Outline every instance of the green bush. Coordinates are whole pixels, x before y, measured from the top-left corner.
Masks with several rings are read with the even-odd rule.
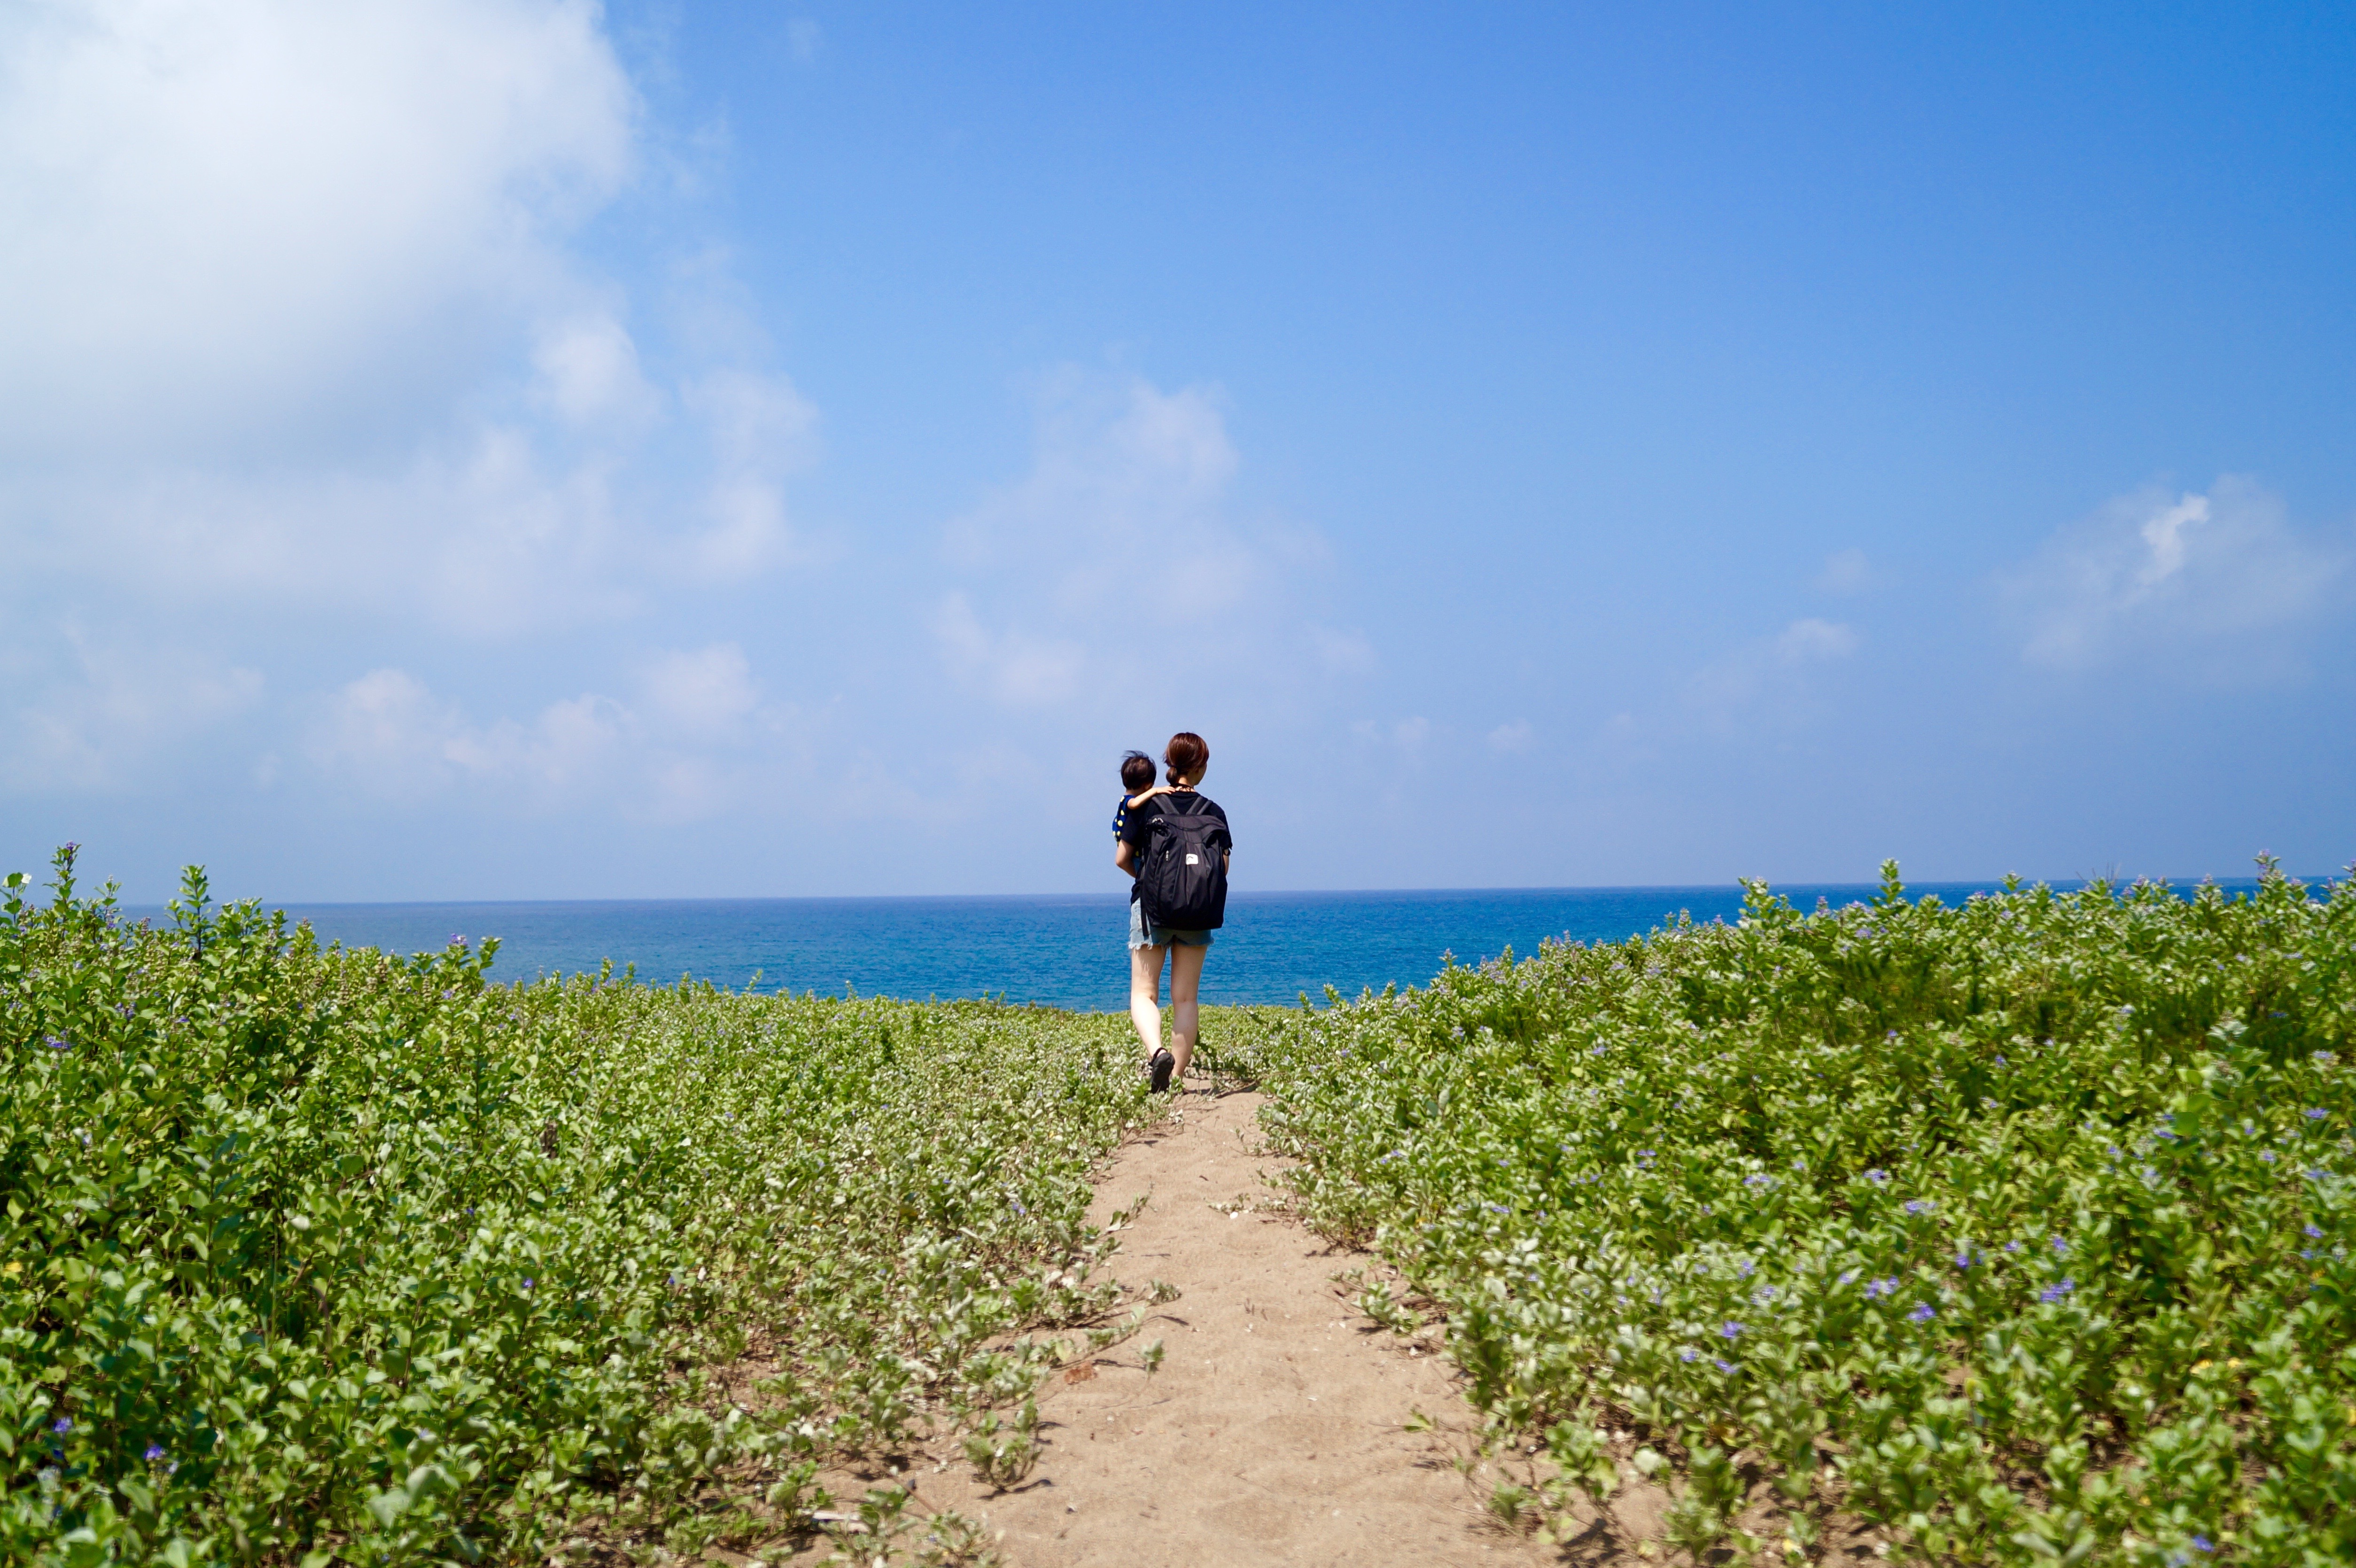
[[[487,981],[494,942],[409,958],[325,950],[251,904],[213,911],[195,872],[168,930],[126,924],[107,897],[77,899],[67,850],[46,903],[12,875],[0,915],[0,1558],[37,1563],[537,1561],[577,1528],[611,1541],[779,1534],[824,1501],[811,1488],[820,1463],[1025,1400],[1055,1350],[1011,1330],[1094,1319],[1108,1301],[1080,1281],[1107,1243],[1085,1224],[1089,1163],[1147,1114],[1126,1022],[984,1004],[916,1005],[734,995],[700,985],[654,989],[603,976],[509,987]]]
[[[1263,1113],[1315,1224],[1378,1244],[1448,1316],[1451,1348],[1494,1435],[1553,1450],[1556,1495],[1613,1485],[1598,1425],[1633,1428],[1676,1482],[1670,1537],[1690,1552],[1757,1546],[1739,1526],[1769,1500],[1800,1547],[1835,1506],[1890,1527],[1922,1556],[1965,1562],[2324,1564],[2356,1562],[2356,1147],[2349,1137],[2356,1104],[2356,882],[2309,892],[2268,867],[2254,897],[2097,885],[2070,895],[2018,887],[1953,908],[1905,899],[1891,866],[1875,902],[1804,915],[1754,885],[1737,924],[1677,925],[1619,944],[1547,944],[1535,959],[1445,970],[1427,990],[1368,997],[1264,1024],[1251,1062],[1276,1098]]]

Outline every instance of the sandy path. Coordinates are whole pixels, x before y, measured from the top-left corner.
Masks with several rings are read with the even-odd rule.
[[[1555,1553],[1483,1526],[1473,1489],[1450,1461],[1465,1445],[1449,1433],[1407,1433],[1402,1424],[1418,1407],[1460,1433],[1468,1418],[1443,1357],[1409,1353],[1387,1334],[1371,1333],[1331,1276],[1372,1260],[1333,1247],[1290,1221],[1255,1208],[1224,1213],[1213,1204],[1266,1204],[1254,1094],[1195,1094],[1170,1120],[1118,1153],[1098,1187],[1096,1223],[1149,1191],[1152,1200],[1122,1238],[1111,1272],[1138,1290],[1158,1277],[1183,1291],[1135,1339],[1107,1351],[1077,1382],[1059,1377],[1041,1394],[1043,1452],[1031,1480],[1014,1490],[992,1495],[959,1463],[916,1468],[920,1512],[953,1508],[1005,1532],[1000,1549],[1010,1568],[1074,1568],[1086,1564],[1455,1564],[1559,1562]],[[1167,1358],[1150,1378],[1139,1365],[1141,1348],[1160,1337]]]

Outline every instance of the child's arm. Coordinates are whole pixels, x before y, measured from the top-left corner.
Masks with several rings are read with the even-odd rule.
[[[1175,787],[1165,784],[1158,784],[1151,788],[1129,798],[1126,805],[1132,809],[1151,799],[1162,795],[1175,793]]]

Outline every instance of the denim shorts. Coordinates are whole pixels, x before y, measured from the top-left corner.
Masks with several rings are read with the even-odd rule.
[[[1145,914],[1141,899],[1132,899],[1130,903],[1129,946],[1132,949],[1181,945],[1207,947],[1214,941],[1214,933],[1207,930],[1173,930],[1153,925]]]

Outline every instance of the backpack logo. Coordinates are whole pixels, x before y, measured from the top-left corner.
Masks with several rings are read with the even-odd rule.
[[[1191,866],[1196,865],[1200,863],[1198,855],[1189,853],[1184,858],[1184,864]]]

